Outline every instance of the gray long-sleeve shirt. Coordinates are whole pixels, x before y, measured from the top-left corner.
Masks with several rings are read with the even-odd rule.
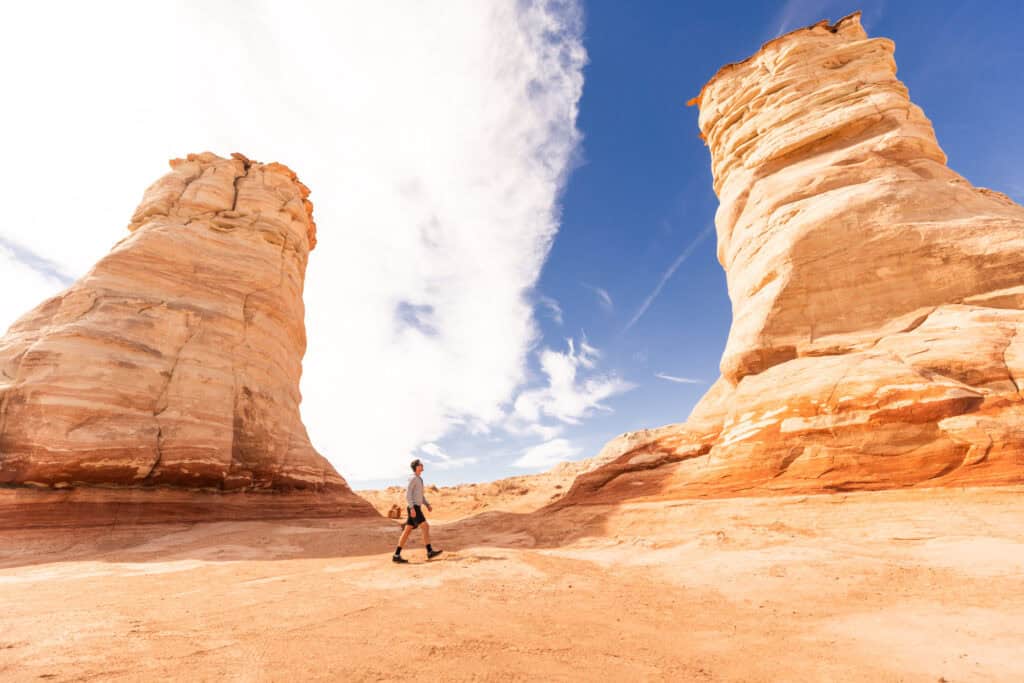
[[[430,505],[424,494],[424,485],[422,479],[419,475],[413,474],[409,480],[406,492],[406,501],[408,507]]]

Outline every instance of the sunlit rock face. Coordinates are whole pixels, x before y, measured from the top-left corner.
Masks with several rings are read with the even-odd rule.
[[[716,217],[719,259],[726,272],[734,318],[716,382],[685,424],[664,430],[607,466],[581,478],[571,499],[727,494],[742,491],[819,491],[923,485],[1007,483],[1024,481],[1024,333],[1024,209],[1000,193],[976,187],[948,168],[929,121],[897,78],[892,40],[867,37],[855,14],[832,25],[823,22],[771,41],[750,59],[721,68],[693,102],[700,106],[699,126],[710,150],[715,190],[721,201]]]
[[[130,233],[80,281],[19,319],[0,342],[0,484],[44,487],[163,487],[219,491],[334,492],[354,509],[365,507],[330,464],[312,448],[299,414],[301,361],[306,347],[302,290],[308,254],[316,242],[308,191],[285,165],[255,163],[238,154],[226,159],[207,153],[170,161],[172,171],[148,188],[128,227]]]

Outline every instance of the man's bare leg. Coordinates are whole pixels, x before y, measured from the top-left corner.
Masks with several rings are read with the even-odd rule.
[[[440,555],[443,551],[432,548],[431,544],[429,523],[423,522],[420,528],[422,529],[424,544],[427,551],[427,559],[429,560]]]
[[[407,542],[412,531],[413,527],[409,525],[404,525],[398,544],[398,548],[404,548],[405,543]]]
[[[409,525],[404,525],[398,543],[398,545],[392,558],[393,563],[404,564],[409,561],[401,557],[401,552],[412,531],[413,527]]]

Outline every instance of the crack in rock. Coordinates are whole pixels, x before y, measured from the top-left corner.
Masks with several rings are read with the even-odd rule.
[[[174,358],[165,385],[157,397],[153,407],[153,418],[157,426],[157,430],[155,446],[156,456],[146,475],[142,478],[143,482],[150,480],[154,474],[162,459],[162,449],[163,429],[159,417],[167,408],[169,391],[174,379],[183,351],[196,337],[200,333],[202,326],[202,316],[193,326],[189,315],[186,324],[189,334],[174,354]]]
[[[278,290],[283,286],[285,278],[285,260],[289,245],[288,237],[285,233],[279,254],[279,275],[277,283],[269,287],[255,289],[245,294],[243,298],[241,315],[242,321],[242,333],[238,342],[232,347],[231,354],[234,405],[232,419],[231,461],[227,469],[229,473],[239,470],[244,469],[236,456],[236,443],[238,436],[238,430],[235,425],[238,420],[239,397],[238,369],[236,362],[238,348],[245,344],[248,337],[249,319],[248,311],[251,297],[255,295]]]
[[[1016,339],[1019,329],[1018,327],[1014,327],[1013,332],[1010,337],[1000,356],[1009,379],[1017,391],[1018,395],[1021,395],[1021,386],[1017,381],[1010,368],[1006,358],[1007,353]]]
[[[156,457],[149,470],[143,478],[142,482],[150,481],[162,459],[162,427],[157,419],[158,430],[157,431],[155,448],[156,450]]]

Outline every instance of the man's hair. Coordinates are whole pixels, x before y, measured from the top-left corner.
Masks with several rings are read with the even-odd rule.
[[[422,462],[418,459],[414,459],[410,464],[411,469],[415,472],[417,468],[418,467],[422,465]]]

